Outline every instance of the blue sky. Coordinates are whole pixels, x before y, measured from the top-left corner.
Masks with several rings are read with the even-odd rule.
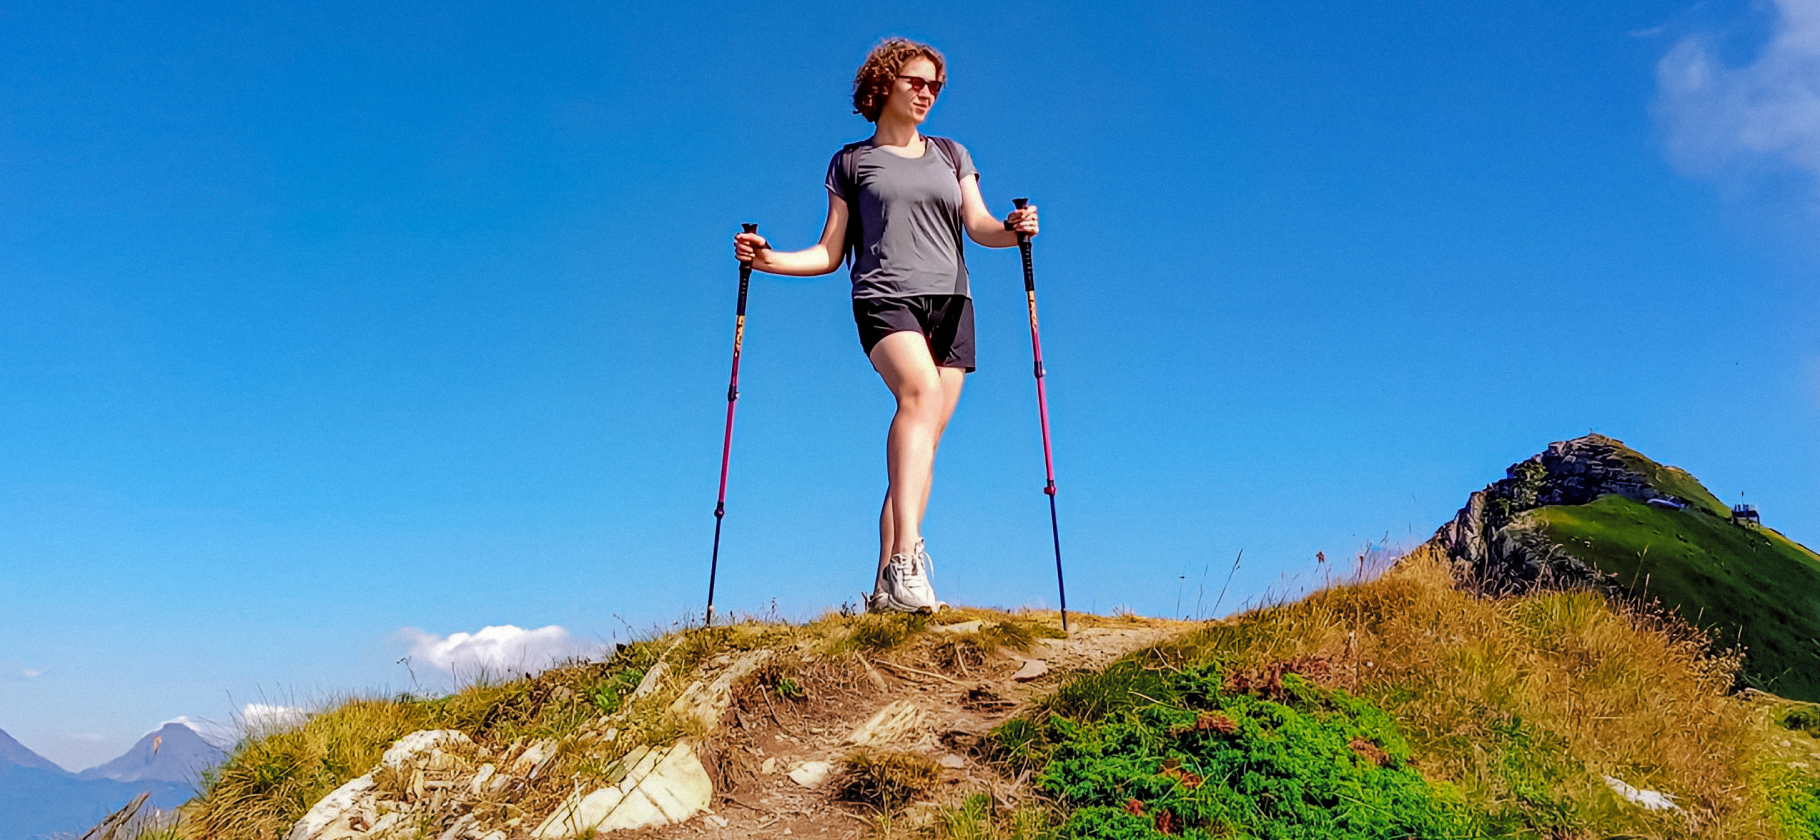
[[[1820,163],[1816,2],[1591,4],[1305,3],[852,6],[513,4],[11,4],[0,15],[0,729],[71,768],[102,762],[168,718],[222,721],[356,692],[438,687],[500,646],[535,660],[699,612],[706,576],[735,282],[728,237],[750,219],[782,247],[800,247],[820,232],[823,173],[832,150],[869,132],[845,99],[866,48],[891,33],[932,41],[949,55],[951,84],[925,127],[969,146],[995,212],[1028,194],[1045,214],[1036,252],[1071,603],[1081,609],[1208,613],[1236,553],[1246,552],[1220,613],[1314,580],[1314,558],[1420,541],[1509,463],[1593,428],[1692,471],[1729,502],[1744,498],[1794,539],[1820,545],[1820,350],[1816,186]],[[870,586],[889,397],[857,349],[842,276],[754,281],[718,601],[723,608],[809,618]],[[927,529],[945,599],[1004,606],[1055,604],[1034,400],[1015,253],[970,250],[982,359],[944,444]]]

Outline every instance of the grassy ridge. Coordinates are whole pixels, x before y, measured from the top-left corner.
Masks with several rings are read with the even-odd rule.
[[[1380,580],[1315,593],[1299,602],[1256,610],[1064,684],[1042,714],[1000,730],[1012,763],[1029,762],[1042,778],[1060,781],[1167,775],[1171,768],[1059,767],[1056,759],[1076,759],[1106,737],[1108,722],[1140,727],[1165,708],[1230,705],[1182,698],[1181,679],[1212,667],[1229,676],[1222,693],[1270,694],[1272,670],[1296,693],[1285,667],[1304,670],[1323,690],[1358,698],[1389,715],[1414,767],[1434,786],[1429,813],[1458,810],[1472,825],[1464,836],[1524,838],[1816,838],[1809,826],[1820,784],[1808,753],[1820,753],[1820,740],[1777,721],[1780,699],[1729,694],[1736,658],[1710,655],[1703,637],[1673,619],[1618,607],[1595,592],[1537,592],[1505,599],[1482,599],[1458,590],[1437,551],[1424,547]],[[1604,782],[1605,775],[1673,796],[1681,811],[1649,811],[1622,799]],[[1133,815],[1155,814],[1172,789],[1127,782]],[[1064,808],[1055,822],[1068,827],[1073,812],[1103,805],[1104,791],[1085,791],[1077,797],[1051,783]],[[1283,820],[1243,837],[1314,837],[1311,824]],[[1259,730],[1293,753],[1290,726]],[[1399,766],[1399,742],[1387,735],[1375,741]],[[1150,726],[1154,738],[1181,731],[1179,722]],[[1173,769],[1213,779],[1185,758]],[[1125,820],[1129,837],[1152,836],[1137,822]],[[1302,781],[1326,785],[1317,762]],[[1240,708],[1223,712],[1243,731]],[[1319,704],[1291,700],[1298,709]]]
[[[1675,496],[1692,503],[1699,508],[1721,517],[1729,517],[1730,509],[1689,473],[1677,467],[1660,464],[1612,439],[1619,458],[1633,471],[1641,475],[1659,491]]]
[[[1744,677],[1753,686],[1798,699],[1820,700],[1820,557],[1769,528],[1746,528],[1692,507],[1678,511],[1653,507],[1610,494],[1586,505],[1545,507],[1532,512],[1552,542],[1609,574],[1632,591],[1657,599],[1689,621],[1710,631],[1723,642],[1740,644],[1745,650]]]

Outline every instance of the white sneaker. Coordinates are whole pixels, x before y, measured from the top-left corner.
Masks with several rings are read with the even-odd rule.
[[[868,603],[868,610],[874,612],[932,612],[939,608],[923,570],[923,558],[916,552],[909,555],[895,553],[877,577],[875,590]]]
[[[947,604],[936,598],[931,581],[933,566],[932,558],[926,550],[924,540],[919,538],[913,549],[913,575],[906,581],[907,585],[915,587],[916,593],[921,596],[934,612],[949,608]]]

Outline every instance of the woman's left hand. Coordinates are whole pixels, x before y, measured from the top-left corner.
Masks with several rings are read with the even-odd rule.
[[[1007,216],[1005,221],[1006,229],[1022,234],[1028,237],[1035,237],[1039,231],[1037,206],[1033,205],[1028,205],[1024,207],[1014,210]]]

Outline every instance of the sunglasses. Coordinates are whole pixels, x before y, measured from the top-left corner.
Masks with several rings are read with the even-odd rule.
[[[945,85],[943,81],[925,79],[920,77],[908,75],[898,75],[895,80],[907,82],[913,93],[919,94],[926,88],[934,96],[939,96]]]

